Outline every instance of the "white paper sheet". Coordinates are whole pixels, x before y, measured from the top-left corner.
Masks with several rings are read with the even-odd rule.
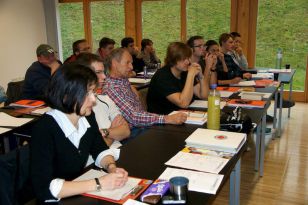
[[[6,128],[4,128],[0,127],[0,134],[10,131],[12,129]]]
[[[146,203],[137,201],[132,199],[128,199],[123,205],[149,205]]]
[[[5,113],[1,112],[0,113],[0,126],[15,127],[17,127],[27,123],[31,121],[32,120],[34,119],[32,118],[19,118],[13,117]]]
[[[49,107],[44,107],[46,108],[42,108],[36,109],[32,111],[31,110],[31,114],[43,115],[45,113],[51,110],[51,108]]]
[[[257,74],[252,74],[252,78],[258,78],[269,79],[273,79],[274,76],[273,73],[262,73],[258,72]]]
[[[247,94],[248,95],[252,95],[261,96],[261,98],[265,98],[266,99],[270,98],[271,94],[271,93],[256,92],[249,92],[243,91],[238,95],[241,96]]]
[[[208,173],[194,171],[181,169],[172,168],[168,168],[160,175],[159,179],[163,179],[168,180],[173,177],[178,176],[183,176],[189,179],[189,181],[188,190],[193,191],[212,194],[216,194],[217,190],[219,187],[222,181],[223,177],[223,175]]]
[[[204,100],[194,100],[189,106],[189,108],[208,108],[208,101]],[[226,102],[222,101],[220,103],[220,108],[223,109],[223,108],[226,104]]]
[[[188,153],[180,151],[173,157],[164,164],[171,166],[172,166],[189,169],[206,172],[218,174],[223,168],[227,163],[229,160],[224,158],[211,156],[202,155],[198,154]]]
[[[256,85],[255,81],[251,80],[249,81],[242,81],[237,84],[233,84],[230,86],[244,86],[242,87],[249,86],[255,86]]]

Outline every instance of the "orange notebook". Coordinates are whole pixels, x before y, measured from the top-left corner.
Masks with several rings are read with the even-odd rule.
[[[39,107],[45,105],[45,102],[44,101],[34,100],[20,100],[16,102],[10,104],[10,106],[15,106],[27,108],[34,108]]]
[[[238,92],[240,88],[238,87],[217,87],[216,89],[219,91],[225,91],[234,92]]]
[[[240,106],[238,107],[256,108],[264,108],[264,107],[266,103],[266,101],[258,100],[254,100],[238,99],[232,99],[227,102],[228,107],[229,106],[234,107]]]

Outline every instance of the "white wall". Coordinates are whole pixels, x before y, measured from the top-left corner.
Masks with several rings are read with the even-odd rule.
[[[10,80],[15,78],[24,77],[26,69],[36,60],[35,50],[37,46],[42,43],[47,43],[45,19],[42,0],[0,0],[0,85],[6,89],[7,84]]]

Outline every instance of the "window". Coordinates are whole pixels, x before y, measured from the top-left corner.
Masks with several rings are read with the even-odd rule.
[[[113,39],[117,42],[116,47],[120,47],[120,43],[121,39],[125,37],[125,24],[124,17],[125,19],[124,10],[124,0],[117,0],[115,1],[109,1],[91,2],[91,21],[92,25],[93,45],[93,53],[99,46],[99,42],[102,37],[108,37]]]
[[[62,40],[63,58],[64,60],[71,55],[72,55],[72,43],[77,40],[85,38],[84,37],[84,30],[83,11],[83,7],[82,3],[60,3],[59,6],[60,19],[61,35]]]
[[[268,1],[266,0],[260,0],[259,4],[257,32],[256,65],[258,67],[274,68],[275,66],[277,49],[282,48],[283,52],[282,65],[290,64],[292,68],[296,69],[296,73],[294,77],[293,88],[297,90],[304,90],[305,78],[306,58],[308,50],[308,12],[307,14],[308,5],[306,0],[281,1],[277,0]]]
[[[170,42],[179,41],[180,39],[180,7],[181,3],[180,0],[166,0],[164,1],[144,1],[142,4],[142,34],[143,38],[148,38],[152,40],[154,44],[154,47],[156,50],[157,55],[163,63],[166,53],[166,49]]]
[[[187,38],[191,37],[189,36],[200,35],[205,38],[205,41],[212,39],[217,41],[221,33],[230,32],[230,25],[231,1],[229,0],[212,1],[206,0],[187,0],[187,5],[186,9],[187,13]]]

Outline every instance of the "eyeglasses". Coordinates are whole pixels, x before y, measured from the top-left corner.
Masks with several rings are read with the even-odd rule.
[[[206,48],[206,45],[201,45],[203,44],[199,45],[195,45],[192,47],[194,47],[197,48],[195,47],[200,48]]]

